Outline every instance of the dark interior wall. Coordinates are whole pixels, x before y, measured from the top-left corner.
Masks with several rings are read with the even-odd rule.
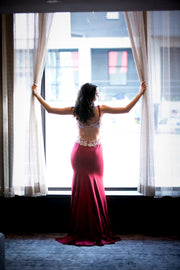
[[[104,0],[97,0],[99,1],[93,0],[88,1],[80,0],[1,0],[0,5],[0,13],[36,12],[47,12],[76,11],[115,11],[120,10],[118,11],[137,10],[171,10],[180,9],[180,1],[174,0],[168,1],[170,0],[153,0],[149,1],[143,0],[110,0],[112,1]]]
[[[165,197],[163,198],[153,198],[141,196],[107,196],[107,201],[112,228],[115,233],[124,234],[140,234],[161,235],[180,234],[180,221],[179,216],[180,202],[180,198]],[[65,195],[63,196],[50,195],[43,197],[30,198],[26,197],[0,198],[0,231],[6,233],[60,233],[67,232],[69,216],[70,196]]]

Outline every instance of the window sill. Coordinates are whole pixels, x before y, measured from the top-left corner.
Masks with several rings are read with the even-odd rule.
[[[144,196],[136,190],[106,190],[105,193],[108,196]],[[49,190],[48,193],[48,195],[65,195],[70,196],[71,194],[71,190]]]

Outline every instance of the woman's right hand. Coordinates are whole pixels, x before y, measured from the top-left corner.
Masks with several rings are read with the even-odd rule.
[[[142,81],[140,87],[140,94],[143,95],[146,90],[147,86],[146,87],[146,82],[144,81]]]

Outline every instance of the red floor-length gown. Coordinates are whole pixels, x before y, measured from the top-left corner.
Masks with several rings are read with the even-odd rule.
[[[76,142],[73,148],[71,156],[71,162],[73,170],[72,193],[71,198],[69,231],[67,236],[63,238],[56,238],[57,241],[64,244],[89,246],[92,245],[98,245],[111,244],[121,239],[113,235],[110,230],[110,222],[108,212],[106,199],[103,182],[103,162],[102,147],[100,142],[94,141],[94,144],[83,144]]]

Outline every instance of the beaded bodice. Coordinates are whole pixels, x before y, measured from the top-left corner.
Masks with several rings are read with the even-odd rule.
[[[81,145],[91,147],[95,147],[95,146],[100,144],[100,138],[96,140],[91,140],[89,141],[85,139],[78,137],[77,138],[76,142],[80,144]]]
[[[101,113],[99,105],[98,107],[97,105],[99,113],[99,118],[96,122],[88,124],[89,123],[83,123],[79,121],[77,121],[78,126],[80,129],[85,128],[100,128],[101,124]],[[89,139],[85,137],[86,138],[78,136],[77,140],[75,141],[81,145],[91,147],[95,147],[95,146],[100,144],[100,139],[93,140],[89,140]]]
[[[83,122],[77,121],[77,123],[79,128],[86,128],[90,127],[94,128],[92,127],[96,128],[100,128],[101,124],[101,120],[100,116],[101,116],[100,108],[101,107],[97,106],[99,111],[99,119],[95,122],[90,124],[86,123],[81,123]]]
[[[99,120],[93,123],[89,124],[85,124],[79,121],[78,122],[78,127],[81,128],[86,128],[90,127],[94,128],[92,127],[96,128],[100,128],[101,123],[100,118]]]

